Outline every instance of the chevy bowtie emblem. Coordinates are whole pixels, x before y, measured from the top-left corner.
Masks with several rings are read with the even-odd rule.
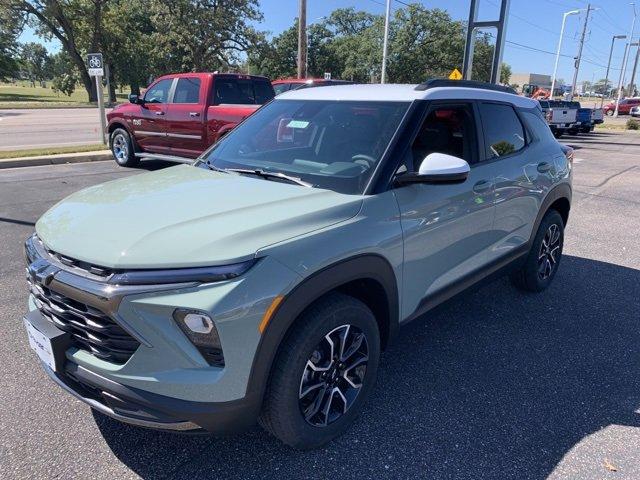
[[[47,286],[50,284],[54,277],[53,276],[61,270],[46,261],[42,259],[38,259],[29,265],[28,270],[30,278],[33,282]]]

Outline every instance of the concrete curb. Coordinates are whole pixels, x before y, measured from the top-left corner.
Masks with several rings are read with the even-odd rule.
[[[109,150],[96,151],[64,154],[40,156],[16,158],[0,159],[0,169],[33,166],[52,165],[70,163],[75,163],[101,161],[111,160],[113,157]]]

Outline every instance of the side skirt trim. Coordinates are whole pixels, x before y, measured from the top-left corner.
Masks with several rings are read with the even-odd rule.
[[[418,318],[434,308],[471,287],[486,279],[494,279],[506,273],[506,271],[517,268],[525,259],[529,251],[528,244],[525,244],[507,255],[482,268],[472,272],[459,280],[423,298],[414,312],[401,322],[402,326]]]

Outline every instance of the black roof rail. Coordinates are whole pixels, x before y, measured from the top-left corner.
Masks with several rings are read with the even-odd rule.
[[[439,87],[455,87],[474,88],[497,91],[505,93],[516,94],[518,93],[512,88],[508,86],[499,85],[486,82],[471,80],[453,80],[442,78],[433,78],[435,79],[430,79],[422,83],[415,87],[415,91],[422,91]]]

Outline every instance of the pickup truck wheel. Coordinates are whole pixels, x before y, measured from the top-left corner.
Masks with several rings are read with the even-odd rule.
[[[135,156],[131,138],[126,130],[119,128],[113,131],[110,137],[111,150],[115,160],[120,166],[129,167],[135,166],[139,161]]]
[[[564,223],[560,214],[555,210],[549,210],[544,217],[540,224],[530,251],[523,267],[512,274],[511,279],[515,286],[526,291],[539,292],[547,288],[553,279],[558,269],[562,255],[564,235]]]
[[[375,382],[380,353],[380,338],[376,320],[370,309],[357,299],[340,293],[332,293],[315,303],[304,312],[283,342],[275,361],[265,397],[260,423],[265,429],[283,442],[295,448],[304,450],[319,447],[344,433],[357,417]]]
[[[614,114],[614,110],[607,110],[606,113],[607,116],[613,116]]]

